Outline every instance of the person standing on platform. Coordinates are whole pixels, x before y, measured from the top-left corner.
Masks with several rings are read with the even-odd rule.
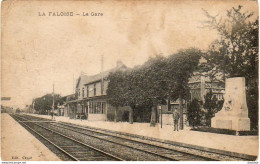
[[[179,115],[179,113],[177,108],[175,108],[173,112],[173,116],[174,126],[174,131],[178,130],[176,131],[178,131]]]

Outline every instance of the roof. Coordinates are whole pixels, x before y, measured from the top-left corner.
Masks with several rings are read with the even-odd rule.
[[[63,98],[65,98],[76,95],[74,94],[70,94],[68,95],[60,97]]]
[[[205,82],[222,82],[221,80],[215,80],[211,81],[210,77],[208,76],[199,75],[195,75],[193,76],[189,79],[189,83],[192,83],[201,82],[201,77],[203,76],[205,79],[204,78]]]
[[[101,72],[98,74],[90,76],[86,75],[81,75],[78,80],[77,83],[76,88],[78,87],[79,83],[80,82],[84,84],[84,85],[92,83],[98,81],[102,79],[102,74]],[[103,78],[107,78],[110,72],[115,72],[115,71],[120,69],[124,69],[128,68],[124,65],[119,66],[121,67],[116,67],[103,72]]]

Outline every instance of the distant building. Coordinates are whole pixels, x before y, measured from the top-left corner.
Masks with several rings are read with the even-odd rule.
[[[199,75],[195,75],[197,76],[192,76],[189,80],[190,93],[190,97],[187,101],[183,100],[183,116],[184,124],[187,124],[187,103],[193,101],[191,100],[196,99],[202,103],[203,105],[205,102],[205,97],[207,93],[211,90],[212,90],[214,96],[219,100],[223,100],[223,96],[225,91],[224,82],[215,80],[215,81],[210,80],[210,78],[205,76]],[[179,100],[175,100],[177,101],[170,101],[170,103],[162,106],[162,110],[163,124],[173,124],[172,113],[174,108],[180,109],[179,108]]]
[[[57,113],[55,113],[59,116],[64,116],[65,114],[65,106],[62,104],[58,104],[57,107]]]
[[[76,97],[75,94],[72,94],[65,96],[60,99],[62,99],[60,104],[58,105],[63,105],[64,107],[64,116],[67,117],[74,118],[75,113],[74,110],[75,112],[74,108],[76,107],[74,107],[76,103]],[[75,103],[73,103],[74,101]]]
[[[15,109],[13,107],[5,106],[1,105],[1,113],[15,113]]]
[[[214,96],[219,100],[223,100],[223,95],[225,91],[225,85],[223,81],[217,80],[209,80],[211,79],[207,76],[196,75],[196,76],[191,77],[189,81],[190,93],[190,100],[196,99],[203,103],[205,102],[205,97],[207,93],[211,90],[212,90]]]

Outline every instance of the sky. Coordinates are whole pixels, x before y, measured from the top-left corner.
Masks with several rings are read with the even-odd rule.
[[[225,16],[226,10],[232,7],[240,5],[244,6],[243,11],[254,11],[256,16],[258,12],[257,2],[251,1],[173,1],[164,0],[157,1],[151,1],[46,1],[8,1],[2,2],[2,16],[1,33],[2,37],[1,60],[1,96],[11,97],[11,101],[2,101],[3,105],[18,107],[22,108],[27,104],[31,104],[33,98],[42,96],[47,93],[51,93],[53,88],[53,83],[55,86],[55,92],[64,96],[73,93],[73,74],[74,76],[74,84],[77,77],[83,72],[88,75],[98,74],[101,70],[101,56],[104,55],[104,70],[112,68],[116,66],[116,61],[121,60],[126,66],[131,67],[142,64],[150,57],[159,54],[166,56],[176,53],[178,50],[193,47],[206,50],[212,41],[220,37],[214,29],[202,28],[204,22],[206,18],[201,8],[203,8],[213,15]],[[66,12],[73,12],[73,16],[49,16],[49,12],[55,13]],[[83,12],[91,15],[92,12],[97,13],[102,13],[104,16],[83,16]]]

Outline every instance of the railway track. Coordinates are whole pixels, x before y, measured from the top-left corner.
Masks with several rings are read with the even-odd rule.
[[[105,145],[108,143],[116,145],[137,151],[149,154],[155,156],[160,160],[183,161],[214,161],[218,160],[229,161],[236,161],[247,160],[249,159],[240,158],[227,155],[199,150],[194,149],[185,147],[178,146],[170,144],[161,143],[153,141],[149,141],[134,137],[130,137],[125,135],[115,133],[104,130],[82,126],[61,122],[47,122],[51,120],[25,115],[24,118],[32,120],[42,120],[41,124],[43,124],[51,129],[62,132],[66,131],[74,134],[72,136],[82,135],[89,138],[91,140],[98,142],[97,140]],[[105,149],[104,147],[101,149]],[[151,159],[146,159],[149,160]]]
[[[126,147],[141,151],[163,158],[167,160],[176,161],[207,161],[212,160],[210,161],[216,160],[211,158],[210,158],[192,154],[185,152],[178,151],[178,150],[165,147],[157,145],[142,141],[140,141],[128,138],[121,136],[117,136],[94,130],[87,128],[80,127],[72,125],[70,125],[62,123],[57,123],[59,124],[52,124],[52,127],[53,126],[72,131],[92,137],[97,139],[115,144]]]
[[[168,160],[185,161],[222,161],[247,161],[252,159],[243,158],[213,152],[200,150],[188,147],[186,147],[170,144],[165,143],[161,143],[157,141],[151,141],[146,139],[142,139],[135,137],[131,137],[122,134],[118,134],[114,132],[110,132],[106,130],[97,129],[95,128],[82,126],[63,122],[55,123],[55,127],[56,126],[90,136],[108,141],[113,143],[127,146],[143,151],[163,157],[170,159]]]
[[[23,126],[25,127],[55,147],[67,156],[72,160],[79,161],[122,161],[125,159],[120,158],[96,148],[76,140],[68,136],[53,130],[54,129],[47,128],[43,126],[36,123],[36,121],[31,121],[31,122],[27,119],[25,119],[16,115],[10,115]]]

